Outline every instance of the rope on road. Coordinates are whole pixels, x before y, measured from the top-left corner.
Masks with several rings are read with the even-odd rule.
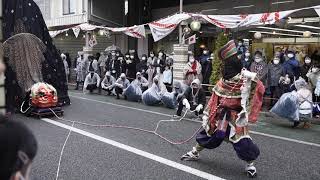
[[[62,148],[59,159],[57,171],[56,176],[56,180],[58,180],[60,169],[62,159],[64,150],[67,142],[70,136],[71,132],[71,130],[69,130],[69,132],[62,147]],[[74,123],[76,122],[73,122],[72,125],[72,127],[74,127]]]
[[[55,116],[56,117],[60,120],[77,124],[92,127],[100,127],[117,128],[134,130],[143,132],[153,134],[157,136],[163,140],[173,145],[181,145],[186,143],[193,139],[200,130],[201,130],[202,126],[200,126],[200,128],[195,131],[193,135],[185,140],[179,141],[173,141],[163,136],[157,132],[161,123],[164,122],[181,122],[185,117],[189,111],[191,112],[195,112],[196,111],[187,110],[186,111],[182,117],[177,120],[172,119],[168,120],[162,120],[158,121],[158,122],[155,129],[153,130],[148,130],[140,128],[135,127],[118,125],[112,124],[98,125],[86,123],[81,122],[77,121],[68,120],[60,117],[51,109],[50,109]]]

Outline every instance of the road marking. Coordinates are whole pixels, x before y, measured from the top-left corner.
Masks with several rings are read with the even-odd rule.
[[[117,142],[113,140],[102,137],[83,130],[55,121],[45,118],[41,120],[54,125],[71,131],[82,135],[99,141],[113,146],[118,148],[141,156],[166,165],[171,167],[194,175],[203,178],[211,180],[223,180],[225,179],[219,177],[199,170],[170,160],[164,158],[147,152],[127,145]]]
[[[113,103],[96,100],[82,97],[80,97],[69,95],[71,97],[84,100],[101,103],[124,108],[135,110],[148,113],[160,115],[169,117],[173,117],[170,115],[166,114],[149,110],[141,109],[127,106],[116,104]],[[299,140],[289,138],[273,135],[260,132],[254,131],[250,131],[250,133],[263,136],[270,137],[276,139],[284,140],[287,141],[311,146],[320,147],[320,144],[313,143]],[[200,123],[202,122],[194,120],[188,119],[185,120]],[[80,93],[73,93],[76,94],[82,94]]]

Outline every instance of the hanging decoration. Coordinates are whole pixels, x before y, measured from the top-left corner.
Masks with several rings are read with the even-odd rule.
[[[115,28],[100,26],[93,25],[86,23],[78,25],[72,28],[72,29],[87,31],[92,31],[98,29],[103,30],[107,30],[113,32],[121,32],[129,36],[136,38],[146,38],[145,29],[145,25],[148,25],[151,31],[153,38],[155,42],[161,40],[172,32],[183,21],[187,20],[191,18],[196,19],[189,25],[193,31],[199,31],[201,27],[201,21],[205,20],[204,21],[223,29],[230,29],[242,27],[246,27],[254,25],[265,25],[274,24],[282,21],[282,19],[295,12],[308,9],[314,9],[320,17],[320,5],[315,6],[292,10],[283,11],[275,12],[271,12],[254,14],[224,15],[208,15],[188,13],[178,13],[162,19],[145,24],[128,27]],[[54,31],[49,32],[52,38],[68,30],[70,28],[62,30]],[[75,36],[80,35],[74,31]]]
[[[72,28],[72,29],[76,38],[78,38],[80,32],[80,28],[79,27],[76,27]]]

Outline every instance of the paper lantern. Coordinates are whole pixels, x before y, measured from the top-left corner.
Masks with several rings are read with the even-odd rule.
[[[261,39],[262,35],[260,32],[257,32],[254,34],[254,38],[257,39]]]
[[[304,31],[303,33],[303,37],[307,38],[311,37],[312,33],[309,31]]]
[[[99,32],[98,32],[100,36],[102,36],[106,33],[105,32],[104,30],[99,30]]]
[[[191,29],[194,31],[199,31],[201,28],[201,23],[198,21],[192,21],[190,25]]]

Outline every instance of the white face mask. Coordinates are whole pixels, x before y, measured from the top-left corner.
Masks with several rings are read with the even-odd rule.
[[[280,60],[279,62],[279,59],[274,59],[273,62],[275,65],[279,64]]]
[[[203,51],[203,54],[206,54],[204,55],[208,54],[208,51]]]
[[[250,53],[245,53],[245,56],[248,57],[250,56]]]
[[[163,55],[163,53],[159,53],[159,57],[162,57]]]
[[[114,56],[117,54],[113,53],[110,55]]]
[[[134,59],[134,56],[130,56],[131,59]]]
[[[190,58],[189,61],[190,63],[194,63],[195,61],[195,59],[194,58]]]
[[[249,58],[246,58],[243,60],[248,61],[249,61]]]
[[[291,53],[287,55],[288,57],[289,58],[293,58],[294,56],[295,55]]]
[[[150,57],[154,57],[154,54],[150,54]]]
[[[311,59],[305,59],[305,63],[308,64],[312,63],[311,62]]]
[[[238,46],[242,46],[242,43],[238,43]]]
[[[127,60],[129,58],[131,57],[128,55],[126,55]]]
[[[260,57],[255,57],[255,62],[259,63],[260,62],[262,61],[262,58]]]
[[[147,59],[144,57],[142,57],[142,60],[145,61]]]
[[[242,59],[242,56],[240,55],[237,56],[238,59]]]

